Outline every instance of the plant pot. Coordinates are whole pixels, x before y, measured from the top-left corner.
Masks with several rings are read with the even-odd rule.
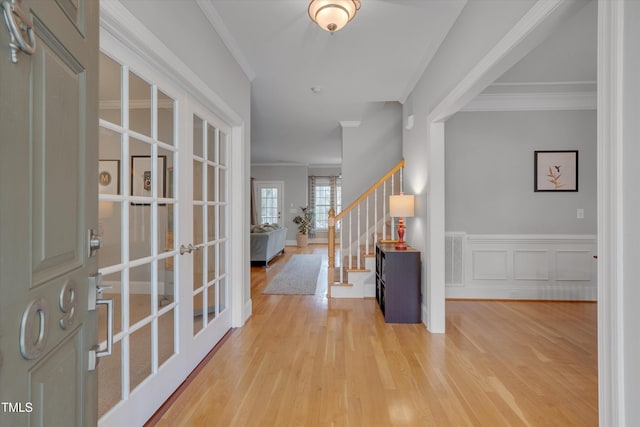
[[[297,242],[297,246],[301,248],[307,247],[308,245],[308,235],[304,234],[297,234],[296,236]]]

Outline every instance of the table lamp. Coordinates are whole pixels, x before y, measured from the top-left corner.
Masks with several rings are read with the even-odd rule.
[[[398,241],[395,247],[398,250],[406,250],[407,246],[404,240],[405,229],[404,220],[405,217],[414,217],[414,195],[406,195],[401,192],[399,195],[390,195],[390,216],[399,218],[397,230],[398,236]]]

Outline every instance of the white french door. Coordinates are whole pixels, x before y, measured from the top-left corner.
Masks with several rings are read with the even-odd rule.
[[[254,198],[256,205],[258,220],[261,223],[278,224],[283,227],[282,211],[283,205],[284,182],[280,181],[254,181]]]
[[[131,425],[140,425],[147,414],[134,408],[147,391],[173,387],[171,382],[163,381],[163,374],[181,368],[178,353],[179,304],[176,295],[176,271],[178,252],[175,242],[177,212],[180,200],[176,191],[179,156],[184,144],[178,138],[178,105],[175,94],[159,86],[148,76],[102,53],[100,57],[100,112],[98,181],[99,203],[99,233],[103,238],[103,247],[99,254],[99,268],[105,288],[102,297],[113,301],[113,327],[108,326],[109,318],[104,310],[99,313],[99,336],[104,343],[112,342],[112,354],[101,358],[98,367],[98,415],[101,425],[126,425],[121,420],[130,420]]]
[[[211,344],[216,342],[231,328],[231,315],[229,294],[228,219],[228,184],[229,142],[230,128],[202,108],[194,107],[195,113],[191,114],[192,134],[192,150],[186,158],[185,170],[193,170],[184,190],[192,195],[191,202],[183,205],[184,217],[192,220],[183,222],[181,252],[188,261],[181,277],[181,283],[191,283],[189,299],[192,327],[188,334],[191,339],[187,340],[191,352],[190,357],[193,363],[199,362],[211,349]]]
[[[172,393],[199,362],[231,327],[231,289],[229,277],[229,160],[231,128],[205,109],[196,105],[166,78],[158,74],[126,49],[107,39],[109,47],[100,57],[100,124],[99,147],[99,230],[104,242],[99,255],[99,270],[103,278],[103,298],[113,300],[112,354],[101,358],[98,367],[98,413],[100,426],[142,425]],[[109,342],[106,312],[99,312],[99,334],[104,347]]]

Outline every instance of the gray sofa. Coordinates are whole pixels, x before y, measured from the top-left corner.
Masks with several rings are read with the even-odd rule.
[[[276,224],[265,224],[261,225],[255,225],[251,227],[250,241],[251,255],[251,264],[264,264],[266,267],[270,261],[284,251],[285,242],[287,233],[287,227],[280,227]]]

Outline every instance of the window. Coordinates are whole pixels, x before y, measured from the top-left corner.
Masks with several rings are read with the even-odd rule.
[[[278,223],[278,217],[277,188],[261,188],[261,219],[262,223]]]
[[[315,216],[315,229],[323,231],[328,229],[328,220],[329,210],[333,207],[337,215],[341,210],[341,178],[334,176],[328,177],[310,176],[310,205],[313,207]]]

